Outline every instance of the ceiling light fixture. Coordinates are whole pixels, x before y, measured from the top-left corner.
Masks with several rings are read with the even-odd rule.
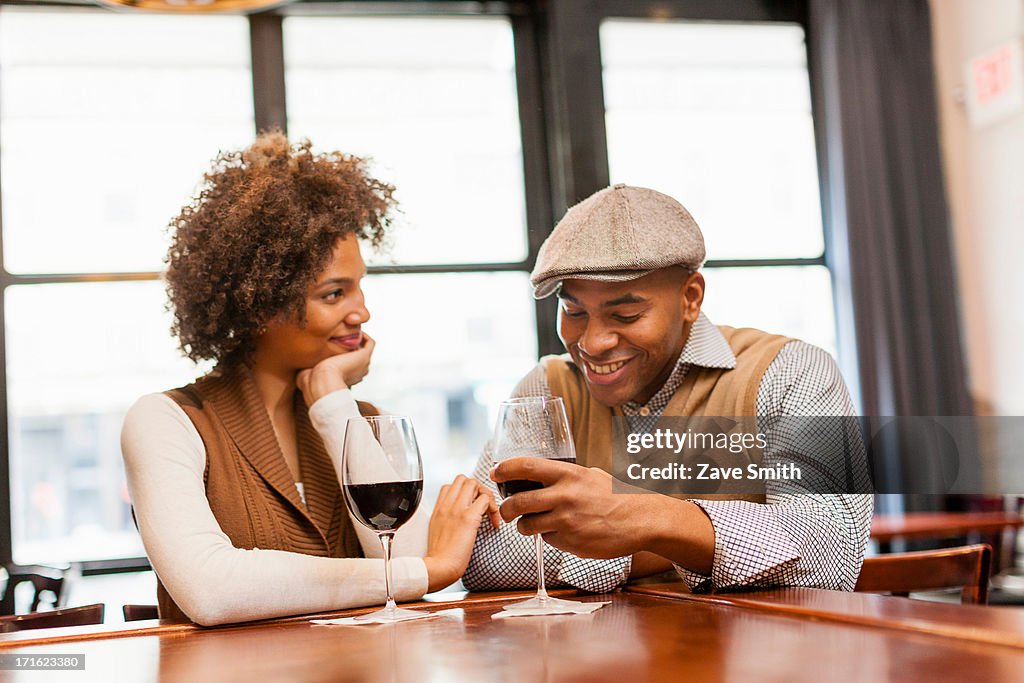
[[[98,0],[99,4],[120,9],[180,13],[240,13],[245,14],[265,10],[290,3],[295,0]]]

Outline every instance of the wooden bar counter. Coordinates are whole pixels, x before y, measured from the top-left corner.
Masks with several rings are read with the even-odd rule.
[[[524,594],[482,594],[447,603],[418,603],[413,607],[431,611],[458,608],[454,615],[392,625],[316,626],[305,616],[211,629],[149,622],[0,635],[0,653],[30,655],[83,654],[86,671],[29,672],[1,671],[0,680],[195,681],[244,681],[248,683],[319,681],[581,681],[760,680],[799,681],[974,680],[997,681],[1024,680],[1024,610],[937,605],[896,598],[806,589],[710,596],[689,595],[674,584],[635,587],[606,596],[577,596],[583,600],[609,600],[613,603],[590,615],[491,620],[502,604]],[[369,610],[354,610],[330,616],[358,614]]]
[[[1024,517],[1018,514],[1002,512],[920,512],[895,515],[875,515],[871,528],[871,539],[881,543],[887,543],[899,539],[930,538],[938,539],[971,534],[997,534],[1006,529],[1014,529],[1024,525]]]

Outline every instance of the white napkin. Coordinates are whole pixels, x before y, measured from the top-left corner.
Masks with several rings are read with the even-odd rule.
[[[539,616],[566,615],[589,614],[606,605],[611,604],[611,602],[589,602],[585,603],[575,603],[572,605],[565,605],[551,606],[540,608],[512,609],[506,608],[492,615],[491,619],[501,619],[524,616]]]
[[[355,617],[345,617],[333,619],[323,619],[311,620],[310,623],[316,625],[361,625],[374,624],[397,623],[396,621],[381,619],[377,617],[369,619],[358,619]],[[416,616],[405,616],[399,621],[407,621],[435,617],[441,617],[462,619],[465,611],[461,608],[453,608],[434,612],[417,612]]]

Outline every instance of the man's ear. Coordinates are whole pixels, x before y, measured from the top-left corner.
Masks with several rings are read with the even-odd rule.
[[[697,320],[704,299],[705,283],[703,276],[700,272],[695,272],[689,275],[683,284],[681,294],[683,308],[683,316],[687,323],[692,324]]]

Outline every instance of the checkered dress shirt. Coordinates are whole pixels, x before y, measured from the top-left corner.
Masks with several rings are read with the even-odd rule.
[[[874,502],[870,494],[814,494],[792,489],[793,484],[781,480],[769,483],[764,504],[738,500],[693,500],[709,516],[715,531],[715,553],[710,577],[676,566],[681,577],[694,590],[722,590],[787,585],[853,590],[867,543]],[[784,345],[763,376],[755,399],[759,430],[773,418],[785,416],[852,416],[854,412],[845,384],[831,355],[799,340]],[[481,526],[463,583],[472,591],[533,587],[537,581],[533,539],[519,534],[512,523],[494,530],[486,520]],[[668,382],[644,405],[629,402],[621,408],[634,431],[654,424],[692,367],[735,368],[735,355],[717,328],[702,313],[695,323]],[[585,559],[545,546],[545,578],[549,587],[570,586],[597,592],[610,591],[628,581],[632,557],[603,560]],[[545,369],[538,365],[517,386],[512,396],[549,395]],[[495,460],[488,443],[479,459],[474,475],[498,496],[489,474]],[[809,455],[830,447],[819,442],[787,445]]]

